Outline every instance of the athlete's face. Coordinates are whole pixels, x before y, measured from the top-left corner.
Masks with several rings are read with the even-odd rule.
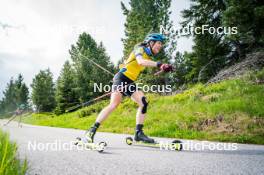
[[[160,41],[155,41],[157,42],[153,42],[152,45],[152,51],[154,55],[158,54],[161,50],[163,46],[162,42]]]

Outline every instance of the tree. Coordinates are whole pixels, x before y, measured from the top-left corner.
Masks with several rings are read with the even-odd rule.
[[[29,94],[29,90],[25,83],[23,82],[24,80],[22,75],[20,74],[19,73],[17,80],[15,81],[16,97],[16,102],[19,107],[22,106],[24,106],[24,109],[28,109],[29,105],[28,106]]]
[[[223,13],[223,17],[222,21],[224,26],[228,27],[229,26],[236,26],[238,29],[238,33],[235,35],[231,35],[226,37],[226,41],[230,43],[230,47],[232,48],[233,54],[237,56],[237,58],[244,58],[246,53],[250,52],[253,49],[259,47],[263,47],[264,43],[264,22],[263,24],[264,18],[264,1],[260,0],[249,1],[245,0],[235,1],[237,0],[226,0],[227,9]]]
[[[17,99],[15,84],[13,78],[11,78],[4,92],[3,91],[4,96],[3,100],[4,110],[6,112],[12,112],[17,108],[17,104],[16,97]]]
[[[227,43],[223,42],[224,33],[218,33],[210,34],[208,31],[203,34],[193,34],[194,40],[193,53],[190,61],[192,69],[190,71],[188,77],[191,77],[198,81],[199,73],[201,76],[201,70],[203,70],[202,78],[200,78],[201,81],[205,81],[209,78],[214,75],[225,66],[226,61],[226,57],[229,52],[229,48]],[[183,27],[190,25],[196,28],[205,25],[209,25],[210,27],[217,28],[222,26],[222,13],[227,8],[223,0],[213,0],[207,1],[197,0],[193,0],[193,3],[189,9],[183,11],[182,13],[185,20],[182,24]]]
[[[60,114],[65,112],[65,109],[75,105],[79,103],[79,101],[77,92],[77,88],[76,77],[75,79],[76,74],[71,65],[69,61],[66,61],[63,66],[62,71],[61,69],[60,75],[57,81],[56,92],[56,111],[55,109],[56,114]]]
[[[125,28],[125,37],[122,39],[124,47],[123,56],[123,61],[128,58],[129,54],[133,49],[136,44],[142,42],[147,34],[154,32],[160,32],[160,27],[162,26],[169,31],[172,26],[172,22],[169,17],[171,13],[169,9],[171,4],[171,0],[130,0],[129,4],[130,6],[130,10],[125,6],[123,2],[121,2],[121,6],[123,13],[126,17]],[[168,62],[171,60],[176,47],[176,41],[175,34],[167,33],[166,35],[168,39],[165,47],[163,51],[154,58],[155,61],[160,60],[164,62]],[[144,83],[151,84],[155,83],[156,84],[165,84],[168,77],[163,75],[160,76],[153,79],[153,75],[155,70],[151,69],[147,69],[143,74],[145,81]]]
[[[20,96],[19,96],[21,101],[20,101],[21,103],[20,104],[24,106],[24,109],[29,109],[30,107],[28,100],[29,100],[29,90],[27,86],[25,85],[27,84],[22,84],[22,85],[19,92],[20,92]]]
[[[2,100],[0,100],[0,115],[3,115],[4,113],[4,105]]]
[[[190,55],[186,52],[183,54],[179,52],[177,52],[173,60],[173,66],[175,67],[175,71],[171,73],[173,78],[172,80],[171,78],[171,84],[173,84],[174,89],[176,89],[183,84],[187,83],[188,81],[186,76],[191,69],[191,65],[189,61]]]
[[[0,102],[0,113],[4,114],[8,113],[10,114],[16,110],[17,108],[21,108],[23,105],[23,109],[28,109],[29,107],[28,102],[29,96],[29,92],[28,88],[24,82],[23,77],[20,73],[17,78],[17,79],[13,80],[15,79],[11,78],[4,92],[3,91],[4,96],[2,100]]]
[[[86,33],[82,33],[79,38],[76,44],[71,46],[70,53],[73,64],[73,68],[76,73],[77,87],[79,99],[83,102],[95,97],[104,93],[102,92],[94,91],[94,83],[98,84],[102,83],[104,85],[109,84],[113,77],[113,75],[107,73],[92,62],[94,62],[112,73],[114,69],[113,63],[110,61],[110,57],[106,53],[105,49],[102,43],[98,45],[95,41],[90,35]]]
[[[49,69],[45,69],[47,70],[42,70],[35,76],[31,85],[32,89],[32,96],[31,96],[33,104],[35,105],[38,112],[48,112],[52,111],[55,107],[55,89],[53,81],[53,77],[52,74]]]
[[[216,29],[218,28],[222,28],[219,33],[215,32],[214,34],[207,32],[203,34],[193,34],[194,40],[193,53],[190,62],[192,67],[187,77],[192,77],[196,79],[195,81],[200,81],[204,82],[221,70],[223,67],[228,66],[244,58],[246,53],[253,51],[256,47],[263,47],[264,40],[263,37],[264,32],[263,28],[264,10],[264,2],[260,0],[250,1],[244,0],[240,1],[232,0],[211,0],[207,1],[199,0],[192,0],[192,3],[189,9],[187,9],[182,12],[184,20],[182,23],[183,27],[190,25],[194,27],[202,27],[202,25],[208,25]],[[237,33],[229,29],[232,27],[237,27]],[[226,27],[226,30],[223,28]]]

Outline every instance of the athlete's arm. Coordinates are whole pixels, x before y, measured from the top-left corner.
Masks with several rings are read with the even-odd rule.
[[[143,59],[142,55],[137,55],[136,59],[139,65],[141,65],[147,67],[157,67],[159,63],[154,61],[150,60]]]

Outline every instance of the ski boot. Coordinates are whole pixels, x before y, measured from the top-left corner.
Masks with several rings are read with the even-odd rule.
[[[87,143],[93,143],[94,141],[94,136],[96,132],[96,129],[98,128],[92,127],[87,131],[86,131],[83,141]]]
[[[155,140],[151,138],[150,138],[144,134],[145,133],[141,130],[137,131],[136,131],[134,139],[135,141],[140,142],[141,141],[145,143],[155,143]]]
[[[106,146],[107,146],[106,142],[104,142],[94,143],[94,136],[100,124],[99,123],[95,123],[95,125],[90,128],[90,129],[86,131],[85,136],[83,138],[77,137],[75,143],[74,141],[74,145],[81,146],[81,145],[92,150],[97,150],[99,152],[103,152]]]
[[[84,137],[83,138],[77,137],[75,143],[74,141],[74,145],[81,146],[83,146],[89,149],[90,150],[95,150],[101,153],[102,152],[104,151],[106,146],[107,146],[106,142],[104,142],[94,143],[94,136],[96,132],[96,128],[93,127],[91,128],[86,132]]]

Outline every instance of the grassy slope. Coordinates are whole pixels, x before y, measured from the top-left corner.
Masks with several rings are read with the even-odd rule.
[[[152,136],[208,140],[230,141],[235,142],[264,144],[264,85],[258,85],[242,79],[229,80],[207,86],[199,84],[180,94],[172,96],[160,96],[152,94],[147,95],[150,102],[148,113],[145,124],[145,132]],[[34,114],[24,118],[24,122],[31,124],[86,129],[93,123],[98,113],[109,101],[103,101],[75,112],[58,116],[51,114]],[[100,131],[120,133],[126,133],[133,134],[135,123],[136,104],[126,97],[118,108],[101,127]]]
[[[9,136],[5,133],[0,130],[0,174],[3,175],[22,175],[26,173],[27,168],[27,164],[26,160],[25,160],[22,165],[19,160],[16,156],[17,156],[17,147],[15,143],[11,143],[9,140]]]

